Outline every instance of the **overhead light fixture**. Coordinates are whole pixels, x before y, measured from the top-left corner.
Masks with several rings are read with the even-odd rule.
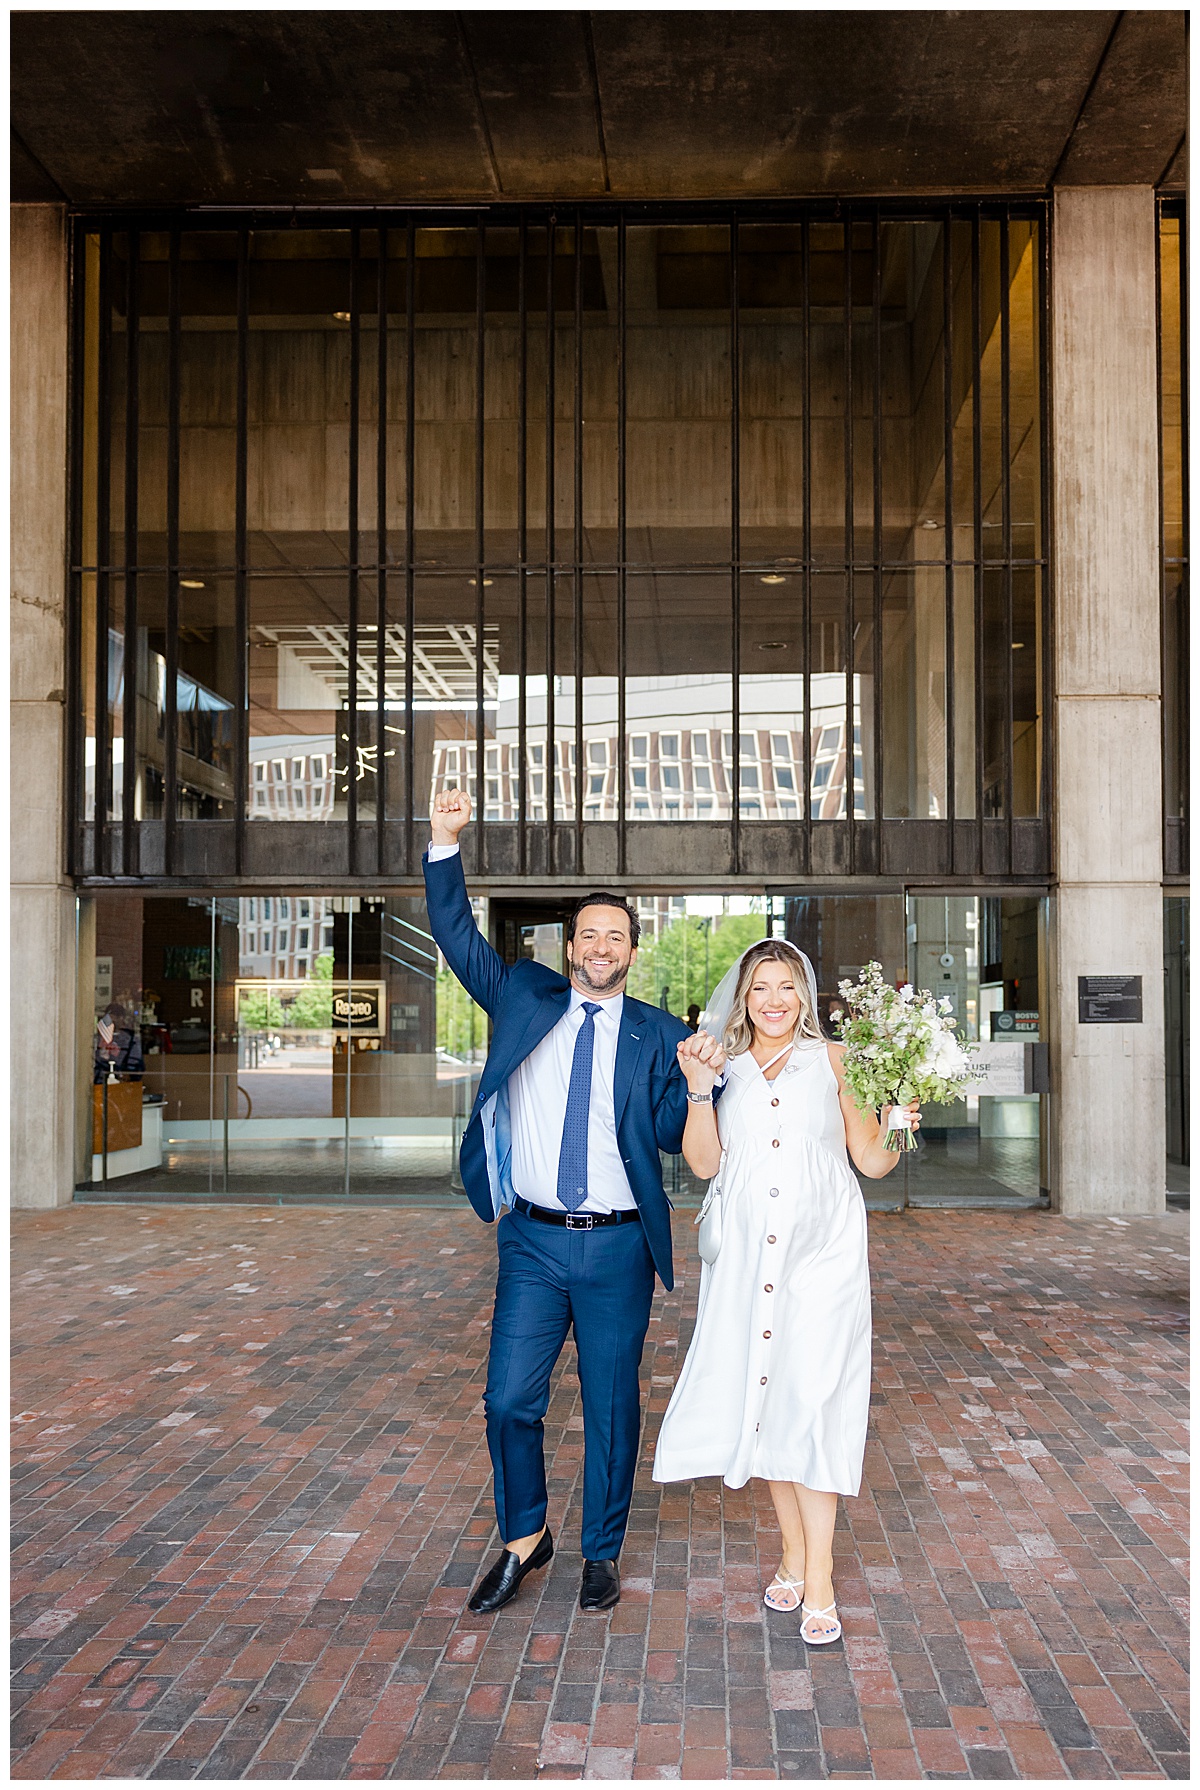
[[[491,586],[494,582],[492,578],[485,576],[482,581],[484,587]],[[473,577],[467,580],[472,587],[476,586],[479,581]]]
[[[1012,650],[1021,650],[1025,647],[1025,642],[1012,642]]]
[[[205,588],[204,581],[189,579],[180,579],[180,584],[182,588],[197,590]]]
[[[787,580],[783,574],[775,573],[761,575],[759,580],[762,584],[770,586],[775,586],[783,584]]]
[[[347,311],[336,311],[332,314],[335,321],[347,323],[351,321],[351,313]]]
[[[786,641],[769,641],[760,643],[757,650],[766,651],[774,651],[787,649],[791,643]]]
[[[934,519],[929,518],[922,520],[920,527],[926,530],[936,530],[942,525]]]

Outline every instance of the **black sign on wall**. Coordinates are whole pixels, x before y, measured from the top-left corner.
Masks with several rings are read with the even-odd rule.
[[[1143,1023],[1141,975],[1111,975],[1107,976],[1079,976],[1078,981],[1078,1023]]]
[[[355,983],[348,987],[335,985],[332,997],[332,1029],[336,1032],[350,1030],[355,1037],[383,1035],[382,1015],[386,993],[386,985],[381,983]]]

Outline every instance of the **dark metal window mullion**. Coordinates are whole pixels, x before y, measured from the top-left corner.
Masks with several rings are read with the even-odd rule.
[[[485,410],[486,262],[486,226],[481,216],[476,234],[475,431],[474,529],[475,535],[475,656],[476,706],[475,722],[477,811],[475,816],[477,873],[484,873],[486,865],[485,807],[486,803],[485,662],[485,485]]]
[[[79,828],[85,814],[82,751],[84,694],[86,671],[82,664],[82,574],[78,569],[82,561],[85,322],[89,300],[86,288],[86,231],[77,223],[70,236],[69,281],[71,316],[69,381],[71,425],[68,502],[69,558],[66,681],[66,749],[68,773],[68,833],[66,845],[66,868],[68,876],[80,875]]]
[[[414,850],[415,761],[414,692],[415,571],[415,227],[411,216],[406,223],[405,250],[405,331],[406,353],[405,377],[405,572],[404,687],[404,861],[406,873],[412,876],[416,869]]]
[[[1010,415],[1011,371],[1010,269],[1009,216],[1006,207],[1000,217],[1000,439],[1002,522],[1002,552],[1004,560],[1004,699],[1003,768],[1006,833],[1006,870],[1010,876],[1014,869],[1014,780],[1013,747],[1015,716],[1013,661],[1014,616],[1013,593],[1011,491],[1011,438]]]
[[[527,302],[528,218],[523,210],[520,215],[518,255],[517,529],[518,581],[518,840],[518,874],[524,877],[528,869],[528,554],[528,491],[527,468],[528,434],[528,306]],[[550,774],[543,768],[543,789],[551,782]]]
[[[812,743],[811,694],[813,671],[812,638],[812,470],[810,296],[810,221],[806,212],[801,223],[802,339],[802,564],[803,704],[803,790],[802,805],[804,837],[804,874],[812,874]]]
[[[1160,668],[1162,841],[1164,869],[1170,872],[1186,869],[1185,841],[1179,840],[1177,859],[1171,849],[1167,821],[1177,818],[1169,808],[1167,717],[1167,692],[1173,682],[1176,696],[1176,732],[1181,748],[1189,738],[1186,722],[1188,649],[1186,635],[1188,606],[1182,601],[1179,606],[1175,661],[1168,660],[1169,617],[1168,613],[1164,459],[1165,421],[1163,398],[1165,387],[1162,248],[1164,220],[1169,217],[1178,221],[1179,305],[1178,362],[1171,368],[1180,381],[1180,461],[1182,498],[1180,560],[1175,567],[1182,585],[1187,583],[1188,557],[1188,490],[1186,250],[1184,209],[1159,200],[1156,207],[1156,359],[1158,406],[1158,457]],[[1186,816],[1188,756],[1185,748],[1178,751],[1177,768],[1179,814]]]
[[[583,873],[583,808],[585,764],[583,680],[583,638],[584,618],[583,585],[584,483],[583,468],[583,234],[582,211],[577,207],[574,222],[574,468],[573,604],[574,612],[573,640],[575,768],[575,842],[574,869],[577,876]]]
[[[844,605],[843,638],[845,687],[844,705],[845,711],[843,750],[843,797],[847,829],[848,872],[854,875],[857,859],[853,768],[854,754],[854,534],[855,514],[854,491],[853,367],[853,215],[847,207],[843,214],[843,367],[844,531]]]
[[[741,677],[740,502],[740,298],[738,262],[739,250],[738,216],[735,210],[729,225],[730,283],[730,453],[731,637],[731,718],[732,734],[731,873],[737,875],[741,869],[741,788],[740,777]]]
[[[1162,846],[1164,871],[1170,867],[1169,844],[1167,829],[1168,801],[1168,744],[1166,728],[1168,679],[1172,671],[1167,658],[1168,621],[1166,559],[1165,474],[1165,443],[1163,293],[1163,222],[1167,212],[1160,197],[1156,200],[1155,283],[1157,438],[1156,468],[1159,527],[1158,553],[1159,656],[1161,741],[1160,746],[1160,795],[1162,810]]]
[[[236,395],[235,544],[235,618],[236,664],[234,767],[234,817],[235,863],[238,875],[244,870],[249,783],[249,609],[247,576],[248,554],[248,381],[249,333],[249,231],[243,226],[238,237]]]
[[[555,599],[554,576],[555,548],[555,352],[554,268],[556,240],[556,218],[551,211],[546,226],[545,426],[544,526],[545,530],[545,604],[547,811],[547,875],[556,874],[555,814],[558,768],[555,723]]]
[[[1180,483],[1182,504],[1181,535],[1183,600],[1179,607],[1180,633],[1178,661],[1173,674],[1177,681],[1179,697],[1177,727],[1180,745],[1178,770],[1180,815],[1186,828],[1189,822],[1189,742],[1190,655],[1189,651],[1190,611],[1186,598],[1190,587],[1189,470],[1189,400],[1188,345],[1187,218],[1186,201],[1178,205],[1179,243],[1179,353],[1181,462]],[[1188,867],[1186,832],[1180,841],[1179,871],[1186,871]]]
[[[1048,417],[1051,405],[1051,268],[1050,261],[1051,207],[1045,207],[1039,223],[1038,289],[1034,301],[1039,322],[1038,360],[1041,553],[1040,604],[1041,638],[1040,689],[1041,767],[1039,807],[1048,862],[1053,862],[1054,824],[1051,801],[1055,742],[1051,718],[1053,711],[1053,643],[1054,639],[1053,588],[1055,569],[1051,541],[1053,498]]]
[[[111,308],[111,230],[106,226],[100,231],[99,256],[97,362],[97,406],[98,414],[96,484],[96,660],[94,670],[96,681],[95,761],[94,773],[95,873],[101,876],[111,875],[108,826],[111,774],[111,753],[108,702],[109,665],[111,528],[110,524],[111,420],[110,352],[112,327]]]
[[[348,643],[346,737],[346,765],[347,873],[353,877],[357,872],[357,824],[359,759],[358,723],[359,577],[359,461],[360,399],[359,228],[350,228],[349,287],[349,416],[347,498],[348,534]]]
[[[980,218],[977,210],[971,217],[971,334],[973,469],[972,505],[974,624],[976,837],[976,870],[981,877],[984,872],[984,773],[985,727],[983,665],[982,476],[981,359],[981,305]]]
[[[127,263],[125,395],[124,598],[122,820],[122,866],[124,876],[135,875],[135,803],[138,767],[137,735],[140,658],[138,647],[138,605],[137,576],[139,520],[139,303],[138,282],[140,247],[139,233],[131,228],[126,237]]]
[[[385,823],[388,812],[387,765],[387,710],[386,693],[388,594],[387,569],[387,528],[388,324],[388,231],[381,222],[377,232],[377,295],[376,559],[376,872],[382,876],[386,867]]]
[[[872,309],[874,373],[872,399],[873,421],[873,652],[872,663],[873,703],[873,768],[874,871],[878,875],[882,872],[883,754],[883,528],[882,437],[883,398],[882,348],[882,235],[879,211],[877,207],[872,222],[872,262],[873,270]],[[865,785],[865,749],[863,756]]]
[[[178,792],[177,717],[179,606],[179,562],[181,370],[181,235],[177,226],[170,232],[168,272],[168,370],[166,496],[167,574],[165,612],[165,689],[163,728],[164,779],[164,873],[169,876],[175,873]]]
[[[626,324],[627,225],[623,210],[617,221],[617,285],[618,307],[617,347],[617,560],[617,753],[617,872],[622,877],[627,873],[627,788],[628,776],[626,730],[627,720],[626,693],[627,643],[627,479],[627,363]]]
[[[945,761],[947,818],[949,826],[949,866],[952,875],[956,867],[956,775],[955,638],[954,493],[953,298],[952,215],[948,210],[942,219],[943,293],[943,409],[944,455],[943,529],[944,537],[944,695],[946,722],[946,746]]]

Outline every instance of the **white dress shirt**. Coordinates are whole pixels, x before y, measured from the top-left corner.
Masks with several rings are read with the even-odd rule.
[[[587,998],[572,984],[568,1011],[511,1075],[508,1082],[512,1139],[511,1178],[514,1191],[534,1204],[560,1211],[564,1209],[557,1195],[558,1167],[576,1039],[584,1022],[583,1001]],[[624,997],[622,993],[596,1002],[588,1132],[588,1197],[578,1210],[599,1214],[636,1208],[616,1136],[613,1088],[616,1056]]]
[[[557,1196],[558,1166],[576,1038],[584,1021],[583,999],[596,1001],[588,1138],[588,1197],[578,1210],[599,1214],[637,1208],[622,1159],[616,1132],[613,1085],[624,993],[601,999],[582,995],[572,983],[568,1011],[508,1078],[512,1149],[510,1174],[513,1191],[530,1202],[556,1211],[565,1210]],[[432,862],[454,855],[459,847],[430,846],[429,857]]]

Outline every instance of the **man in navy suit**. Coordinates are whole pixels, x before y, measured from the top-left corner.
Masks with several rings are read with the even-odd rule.
[[[501,1217],[497,1237],[499,1265],[484,1408],[502,1553],[471,1596],[470,1610],[490,1613],[513,1598],[522,1579],[553,1557],[542,1441],[551,1375],[569,1331],[574,1330],[584,1411],[584,1473],[581,1608],[606,1610],[620,1599],[618,1556],[628,1520],[640,1432],[639,1365],[649,1318],[655,1269],[667,1289],[673,1286],[670,1223],[658,1151],[679,1151],[689,1098],[675,1048],[689,1034],[682,1022],[623,993],[638,941],[637,913],[622,897],[600,891],[579,904],[567,930],[568,978],[530,959],[508,967],[477,931],[468,899],[457,841],[471,813],[469,798],[455,789],[435,796],[425,876],[431,931],[455,975],[492,1020],[492,1041],[460,1155],[462,1177],[470,1202],[485,1223]]]

